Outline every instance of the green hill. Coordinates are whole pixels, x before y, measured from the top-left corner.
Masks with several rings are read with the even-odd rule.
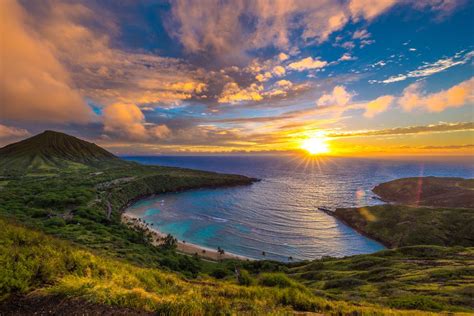
[[[7,173],[40,172],[48,172],[52,170],[64,168],[84,168],[85,166],[94,167],[100,166],[104,164],[126,164],[113,154],[94,144],[63,133],[52,131],[46,131],[42,133],[16,143],[10,144],[0,149],[0,172]]]
[[[474,208],[474,179],[469,179],[445,177],[414,177],[398,179],[377,185],[372,191],[386,201],[409,205],[437,207],[451,207]]]

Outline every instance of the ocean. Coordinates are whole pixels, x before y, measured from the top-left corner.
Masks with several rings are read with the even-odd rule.
[[[188,168],[245,175],[262,179],[252,185],[226,188],[193,190],[184,192],[162,194],[136,202],[126,211],[142,218],[164,233],[169,233],[181,240],[213,249],[220,247],[229,252],[257,259],[269,259],[281,261],[314,259],[326,256],[340,257],[375,252],[385,248],[381,244],[361,235],[336,219],[318,210],[318,207],[330,208],[375,205],[381,203],[371,191],[374,186],[382,182],[404,177],[423,176],[448,176],[473,178],[474,164],[468,161],[421,161],[345,158],[332,158],[304,159],[299,156],[248,156],[173,156],[121,157],[138,163]]]

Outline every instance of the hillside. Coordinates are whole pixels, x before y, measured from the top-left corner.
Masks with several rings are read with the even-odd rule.
[[[372,191],[386,201],[400,204],[421,206],[440,207],[453,207],[474,208],[474,179],[452,178],[428,177],[418,177],[414,178],[408,178],[398,179],[377,185]]]
[[[414,245],[469,246],[474,246],[474,179],[427,177],[420,178],[404,178],[377,185],[373,191],[386,201],[396,202],[393,204],[380,205],[368,207],[336,209],[333,215],[358,231],[381,242],[391,248]]]
[[[0,172],[14,173],[35,172],[47,172],[53,170],[64,168],[84,168],[84,166],[95,167],[105,164],[126,164],[111,153],[100,147],[94,144],[63,133],[52,131],[46,131],[42,133],[16,143],[10,144],[0,149]]]
[[[413,310],[465,312],[472,311],[469,296],[473,289],[469,284],[473,274],[472,266],[474,258],[473,249],[425,248],[409,248],[341,259],[325,259],[299,264],[289,268],[269,262],[254,263],[230,262],[223,264],[221,270],[240,267],[242,276],[237,279],[232,272],[228,275],[220,273],[218,280],[202,273],[195,279],[185,278],[181,275],[161,268],[157,269],[137,266],[120,260],[97,255],[92,252],[6,221],[0,220],[0,308],[1,315],[16,315],[20,312],[41,311],[50,306],[44,314],[63,313],[74,315],[93,314],[114,315],[139,314],[200,315],[247,314],[259,315],[292,314],[296,312],[315,312],[327,315],[435,315],[431,313]],[[270,271],[281,268],[287,275]],[[244,268],[250,269],[251,274],[245,273]],[[449,279],[449,286],[443,283]],[[269,272],[259,273],[254,270]]]

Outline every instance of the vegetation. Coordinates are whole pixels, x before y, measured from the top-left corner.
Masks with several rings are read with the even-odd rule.
[[[379,196],[386,201],[395,202],[400,204],[421,206],[442,207],[447,207],[474,208],[474,179],[429,177],[417,177],[415,178],[408,178],[398,179],[377,185],[373,190]]]
[[[454,246],[456,245],[474,247],[474,209],[414,207],[388,204],[390,205],[383,205],[359,208],[337,209],[334,213],[335,216],[357,230],[381,242],[391,248],[414,245],[431,245]]]
[[[310,282],[308,288],[297,281],[301,276],[301,271],[308,271],[308,265],[291,268],[292,279],[281,273],[266,273],[257,277],[259,286],[253,282],[246,282],[242,285],[233,278],[217,280],[201,274],[198,279],[190,280],[172,272],[166,272],[158,269],[141,267],[119,260],[97,255],[89,251],[29,229],[0,220],[0,293],[1,297],[14,293],[19,295],[33,291],[35,296],[60,296],[68,298],[79,298],[96,303],[107,304],[155,312],[159,314],[171,314],[204,315],[241,313],[256,314],[286,314],[292,311],[302,311],[323,312],[328,315],[350,314],[355,315],[373,315],[377,314],[398,315],[429,315],[419,311],[403,311],[368,303],[356,305],[335,299],[338,289],[325,295],[313,291],[310,287],[318,288],[317,284]],[[394,307],[438,310],[451,306],[440,303],[451,298],[420,296],[413,297],[404,295],[391,303]],[[371,259],[360,256],[346,259],[331,259],[322,263],[328,269],[343,270],[336,267],[341,263],[346,268],[355,262],[360,263]],[[457,297],[458,301],[468,305],[468,299],[472,292],[467,285],[470,279],[464,279],[464,287],[451,285],[448,292]],[[435,252],[449,253],[454,258],[461,255],[472,258],[473,250],[461,249],[455,252],[442,248],[436,248]],[[438,266],[424,275],[432,278],[432,282],[447,277]],[[389,251],[378,257],[387,259],[402,254]],[[462,280],[461,272],[452,283]],[[252,278],[248,272],[239,274]],[[439,257],[439,253],[431,253],[430,256]],[[464,310],[460,306],[456,310]]]
[[[121,160],[109,152],[96,145],[59,132],[50,131],[46,131],[42,133],[20,142],[8,145],[0,149],[0,173],[13,174],[22,174],[26,171],[40,173],[48,174],[53,171],[64,168],[81,169],[87,166],[94,166],[98,167],[106,165],[127,165],[127,162]]]

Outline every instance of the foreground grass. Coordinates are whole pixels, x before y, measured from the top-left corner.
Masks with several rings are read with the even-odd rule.
[[[412,246],[398,249],[382,251],[374,254],[354,256],[345,258],[329,258],[300,265],[289,269],[288,274],[308,287],[328,298],[358,302],[369,302],[402,309],[416,309],[436,311],[446,310],[472,312],[474,308],[474,248],[427,246]]]
[[[430,315],[430,312],[412,311],[399,311],[365,303],[358,306],[337,300],[331,300],[320,297],[314,291],[282,273],[268,273],[255,277],[248,286],[239,285],[235,278],[218,280],[203,276],[193,280],[189,280],[179,275],[158,269],[141,267],[119,260],[95,255],[89,251],[34,231],[0,220],[0,295],[2,299],[13,293],[28,293],[34,290],[34,295],[59,295],[74,298],[80,298],[93,302],[133,308],[165,314],[195,315],[230,314],[288,314],[297,311],[321,312],[330,315]]]

